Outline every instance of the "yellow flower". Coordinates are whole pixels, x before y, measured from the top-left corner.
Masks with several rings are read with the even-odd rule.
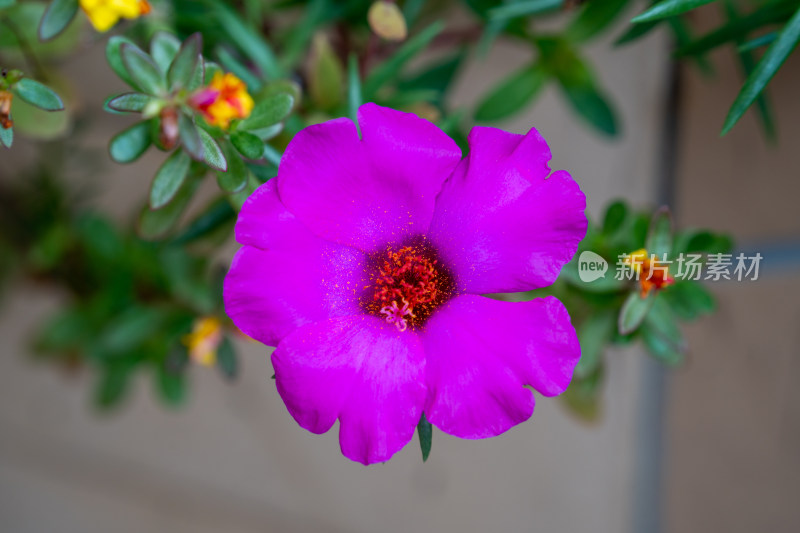
[[[190,358],[197,363],[206,366],[213,366],[216,362],[216,355],[217,349],[223,338],[222,331],[222,325],[219,319],[212,316],[198,318],[194,323],[192,332],[181,339],[188,349]]]
[[[646,249],[642,248],[631,253],[624,259],[624,263],[634,270],[638,274],[637,278],[640,285],[640,293],[643,298],[647,296],[652,290],[660,290],[674,283],[675,280],[669,274],[668,263],[663,265],[661,261],[650,257]]]
[[[108,31],[111,28],[118,22],[120,18],[134,19],[150,12],[151,8],[147,0],[80,0],[80,5],[88,17],[91,23],[97,31],[102,32]]]
[[[229,127],[231,119],[244,119],[249,116],[254,106],[254,101],[247,91],[247,85],[231,73],[225,73],[217,72],[208,86],[201,88],[190,97],[189,104],[194,108],[201,112],[208,123],[225,129]]]

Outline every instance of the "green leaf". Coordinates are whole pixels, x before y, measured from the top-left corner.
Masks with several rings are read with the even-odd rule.
[[[221,171],[227,171],[227,162],[218,143],[210,136],[210,134],[201,128],[197,128],[197,132],[199,133],[201,142],[203,149],[203,160],[211,169]]]
[[[109,98],[105,105],[110,109],[117,112],[131,112],[140,113],[150,101],[151,97],[148,95],[140,93],[126,93]]]
[[[603,351],[613,335],[615,324],[614,315],[609,309],[592,313],[588,318],[581,323],[577,330],[581,349],[581,357],[575,369],[574,374],[576,378],[583,379],[594,373],[602,361]]]
[[[676,314],[683,319],[689,321],[694,320],[702,315],[712,313],[716,308],[716,304],[712,295],[699,283],[692,281],[677,280],[675,283],[663,291],[661,296]]]
[[[565,392],[558,397],[565,407],[574,415],[586,422],[592,422],[597,420],[602,412],[601,405],[604,376],[604,366],[601,364],[588,376],[582,379],[573,379]]]
[[[772,109],[766,94],[762,92],[756,99],[757,111],[767,140],[772,141],[776,140],[776,129]],[[737,39],[737,49],[739,61],[746,79],[755,70],[756,60],[750,48],[744,46],[754,42],[744,43],[744,39]],[[724,4],[730,20],[737,20],[739,16],[734,6],[730,1],[726,1]],[[777,33],[773,32],[764,36],[772,39],[763,40],[757,46],[767,45],[774,41],[777,37]]]
[[[150,44],[150,55],[159,67],[162,73],[166,75],[181,46],[180,40],[174,34],[164,31],[158,31],[153,37]]]
[[[204,161],[204,151],[203,144],[200,137],[200,129],[195,123],[193,118],[181,112],[178,117],[178,121],[179,135],[184,148],[196,161]]]
[[[63,103],[58,95],[52,90],[46,86],[30,78],[23,78],[11,87],[12,92],[17,95],[21,99],[38,108],[47,111],[59,111],[64,109]]]
[[[164,206],[172,200],[185,180],[189,170],[191,160],[187,153],[180,150],[176,150],[166,159],[157,172],[153,180],[150,191],[149,202],[151,209],[158,209]]]
[[[110,362],[104,366],[94,390],[94,404],[101,409],[110,409],[116,407],[121,403],[130,387],[130,382],[135,368],[130,362],[123,360]]]
[[[417,91],[424,90],[435,91],[437,94],[436,102],[440,103],[451,86],[467,53],[466,49],[463,49],[453,55],[435,64],[413,74],[409,78],[401,80],[398,84],[399,91]]]
[[[137,47],[134,43],[125,37],[119,36],[112,36],[109,40],[106,47],[106,57],[109,65],[119,78],[138,91],[143,93],[143,88],[138,85],[130,75],[123,61],[121,53],[121,48],[123,44],[133,47]]]
[[[182,233],[173,239],[172,243],[178,245],[185,244],[201,238],[214,232],[220,228],[235,221],[236,219],[236,212],[229,203],[228,198],[219,198],[190,222]]]
[[[124,65],[131,78],[135,83],[137,87],[141,88],[141,92],[153,95],[160,95],[164,93],[166,89],[166,85],[164,76],[159,68],[152,59],[140,49],[127,43],[123,43],[120,48],[120,53]]]
[[[157,210],[152,210],[147,206],[144,207],[140,215],[138,226],[138,231],[141,237],[147,240],[154,240],[162,237],[169,232],[178,221],[185,210],[198,186],[201,181],[201,176],[190,174],[189,178],[185,180],[179,190],[170,203],[163,207]]]
[[[222,147],[224,151],[224,156],[223,161],[227,158],[227,171],[216,171],[217,181],[219,186],[222,190],[230,193],[234,193],[241,190],[246,186],[249,172],[244,162],[232,146],[227,142],[223,142]]]
[[[6,9],[15,5],[16,4],[16,0],[0,0],[0,9]]]
[[[716,0],[662,0],[641,14],[633,18],[630,22],[637,23],[649,22],[666,18],[681,14],[692,10]]]
[[[428,457],[429,457],[432,445],[432,436],[433,432],[431,423],[427,421],[424,412],[422,412],[417,428],[423,462],[427,461]]]
[[[134,125],[118,134],[111,139],[109,147],[109,153],[112,159],[119,163],[129,163],[134,161],[140,157],[147,149],[151,145],[150,126],[149,121],[143,121]]]
[[[41,20],[38,30],[38,36],[41,41],[47,41],[52,39],[64,31],[75,16],[79,7],[79,0],[53,0],[48,6]]]
[[[621,199],[610,204],[606,210],[603,222],[603,233],[610,236],[614,234],[622,228],[627,220],[629,215],[629,210],[626,202]]]
[[[237,129],[248,131],[257,130],[269,127],[281,121],[287,117],[291,111],[294,103],[294,99],[289,93],[279,93],[259,101],[254,107],[250,115],[239,123]]]
[[[773,31],[738,45],[737,49],[740,53],[750,51],[770,44],[775,41],[779,32]]]
[[[491,9],[487,13],[490,19],[495,20],[508,19],[525,16],[529,16],[549,11],[560,8],[564,0],[524,0],[511,3]]]
[[[475,119],[479,121],[495,121],[513,115],[532,100],[544,85],[548,78],[547,72],[537,64],[533,64],[524,67],[504,80],[489,93],[479,104],[475,113]]]
[[[747,79],[739,94],[730,109],[722,130],[722,135],[727,134],[763,90],[797,45],[800,40],[800,9],[798,9],[780,32],[777,38],[769,47],[753,71]]]
[[[663,21],[660,20],[650,22],[631,25],[623,34],[614,41],[614,46],[619,46],[631,43],[650,33],[650,31],[656,28]]]
[[[618,132],[617,120],[614,111],[598,87],[594,74],[589,66],[578,54],[575,48],[569,43],[563,39],[544,38],[537,40],[544,67],[556,76],[564,94],[574,111],[590,125],[606,135],[615,136]]]
[[[198,65],[201,63],[202,37],[201,33],[195,33],[185,41],[179,50],[168,70],[167,77],[168,87],[172,90],[189,86],[197,70]]]
[[[619,14],[627,7],[629,0],[592,0],[584,4],[579,15],[572,20],[565,32],[565,36],[569,39],[575,42],[584,42],[599,34],[611,25],[616,19]]]
[[[641,329],[642,339],[653,357],[664,363],[673,365],[682,361],[687,348],[681,332],[669,305],[659,297],[654,303]]]
[[[254,134],[243,131],[236,131],[230,135],[231,142],[238,152],[248,159],[257,160],[263,158],[264,142]]]
[[[231,207],[233,207],[237,212],[241,210],[245,202],[250,196],[263,182],[255,176],[252,170],[248,174],[248,178],[247,185],[242,190],[232,194],[227,195],[227,199]]]
[[[249,88],[258,90],[262,84],[261,80],[238,58],[225,46],[219,45],[214,48],[214,54],[216,58],[225,70],[230,72],[243,81]]]
[[[236,353],[232,343],[228,337],[224,337],[221,342],[217,350],[217,357],[216,359],[217,367],[223,375],[230,380],[232,380],[236,378],[238,374],[238,363]]]
[[[385,84],[399,75],[406,63],[425,49],[429,44],[442,30],[444,25],[441,21],[437,21],[426,28],[403,44],[394,55],[382,63],[375,67],[364,83],[363,90],[365,97],[365,101],[371,101],[375,93]]]
[[[308,85],[310,98],[319,108],[325,111],[331,111],[341,103],[344,89],[344,69],[324,34],[319,34],[314,38],[309,62],[308,75]]]
[[[283,77],[283,71],[278,62],[273,51],[259,33],[243,23],[236,12],[222,2],[214,2],[216,10],[211,14],[230,40],[244,52],[269,79],[278,79]]]
[[[7,148],[11,147],[13,143],[13,127],[5,128],[0,127],[0,143]]]
[[[595,86],[590,84],[576,85],[561,85],[567,99],[575,112],[589,124],[602,133],[611,136],[616,136],[619,132],[615,112],[605,97]]]
[[[668,207],[662,207],[654,213],[651,221],[645,247],[648,253],[661,257],[666,253],[672,252],[672,218]]]
[[[679,57],[701,55],[727,42],[745,38],[751,32],[763,26],[783,22],[793,13],[796,8],[795,4],[784,2],[775,2],[764,5],[755,11],[735,20],[725,24],[697,39],[680,45],[674,54]]]
[[[157,368],[158,389],[163,400],[170,406],[179,406],[185,402],[187,393],[187,381],[184,371],[168,368],[166,364],[160,364]]]
[[[674,250],[675,254],[686,253],[729,253],[733,246],[733,242],[729,236],[722,234],[718,234],[705,230],[694,230],[680,233],[676,239]]]
[[[639,327],[646,317],[655,299],[655,291],[651,291],[645,298],[642,298],[638,291],[632,291],[624,303],[619,314],[618,325],[618,332],[622,335],[626,335],[633,332]]]
[[[348,88],[347,92],[348,106],[348,115],[351,120],[357,124],[357,114],[358,108],[362,105],[363,101],[361,82],[357,54],[351,53],[348,58]]]

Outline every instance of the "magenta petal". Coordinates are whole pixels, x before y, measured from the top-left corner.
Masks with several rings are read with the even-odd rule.
[[[272,179],[262,185],[251,194],[245,202],[239,214],[235,229],[236,239],[239,243],[256,247],[264,250],[271,249],[293,249],[311,246],[316,247],[322,245],[321,239],[316,236],[285,207],[278,194],[276,180]]]
[[[317,434],[330,430],[337,417],[340,421],[340,442],[342,453],[350,459],[366,464],[387,461],[411,439],[421,414],[426,392],[424,381],[425,361],[420,341],[414,333],[401,333],[394,327],[374,317],[361,315],[337,318],[303,327],[284,339],[272,355],[278,391],[291,414],[301,426]]]
[[[526,302],[505,302],[474,295],[463,295],[452,300],[430,318],[421,335],[426,355],[428,394],[425,407],[426,418],[444,432],[463,438],[483,438],[495,436],[528,419],[534,411],[534,396],[525,384],[546,396],[558,395],[566,389],[580,356],[580,349],[577,336],[564,306],[554,296]]]
[[[563,266],[571,259],[586,231],[585,196],[577,184],[566,171],[555,171],[548,179],[550,152],[545,141],[534,128],[525,136],[485,127],[474,127],[469,136],[470,154],[444,186],[437,203],[429,235],[449,265],[455,272],[463,290],[475,294],[524,291],[549,285],[554,282]]]
[[[276,346],[282,338],[303,325],[332,317],[358,313],[358,298],[363,287],[363,255],[360,251],[314,238],[316,245],[287,250],[279,249],[265,251],[251,246],[244,246],[235,256],[224,283],[224,299],[226,311],[236,325],[247,335],[268,345]]]
[[[279,168],[278,186],[281,199],[291,212],[316,234],[330,240],[369,251],[407,236],[426,232],[430,223],[436,196],[460,159],[460,150],[450,138],[434,125],[414,115],[380,107],[373,104],[364,104],[359,110],[359,123],[364,140],[359,140],[355,125],[348,119],[341,118],[308,127],[297,134],[286,149]]]

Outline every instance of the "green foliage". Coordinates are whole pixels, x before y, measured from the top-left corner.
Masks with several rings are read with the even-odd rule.
[[[431,451],[433,430],[431,423],[426,418],[424,412],[423,412],[417,426],[417,429],[423,462],[427,461]]]

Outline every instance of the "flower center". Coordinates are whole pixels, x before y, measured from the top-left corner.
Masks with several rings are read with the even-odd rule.
[[[367,313],[383,318],[396,326],[399,331],[405,331],[408,327],[415,328],[421,326],[439,306],[452,297],[455,283],[452,276],[439,259],[434,249],[422,238],[413,243],[397,247],[389,247],[372,255],[370,259],[372,275],[370,289],[362,301],[362,306]]]

